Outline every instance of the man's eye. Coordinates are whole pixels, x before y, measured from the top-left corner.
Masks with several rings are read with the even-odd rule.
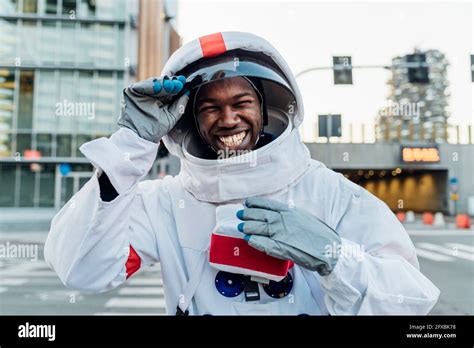
[[[212,112],[217,110],[218,108],[214,106],[209,106],[201,108],[199,112]]]
[[[251,100],[245,100],[241,101],[235,104],[235,105],[239,107],[246,106],[249,104],[253,103],[252,102]]]

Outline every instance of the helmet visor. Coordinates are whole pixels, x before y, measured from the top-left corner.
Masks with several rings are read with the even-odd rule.
[[[188,66],[177,74],[186,76],[186,82],[183,91],[195,91],[206,84],[224,79],[235,77],[246,77],[251,79],[252,81],[259,80],[259,91],[263,97],[267,108],[275,108],[287,113],[293,114],[297,111],[296,98],[289,83],[284,75],[275,63],[262,59],[266,56],[261,53],[255,54],[240,50],[234,50],[219,56],[211,58],[202,59]]]
[[[245,61],[235,58],[234,60],[218,63],[211,66],[203,67],[186,77],[185,89],[190,90],[200,87],[205,84],[223,79],[234,77],[252,77],[275,82],[290,90],[289,85],[285,78],[275,71],[268,67],[255,62]]]

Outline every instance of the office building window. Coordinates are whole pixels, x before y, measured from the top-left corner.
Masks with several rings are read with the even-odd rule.
[[[125,28],[123,24],[80,23],[75,21],[43,19],[36,21],[24,19],[20,20],[0,19],[0,37],[7,39],[2,40],[0,59],[0,63],[21,66],[43,64],[58,64],[70,66],[87,67],[124,68],[125,35]]]
[[[23,0],[23,13],[37,13],[38,3],[37,5],[37,0]]]
[[[116,40],[114,26],[109,24],[99,24],[97,28],[98,32],[97,31],[98,41],[98,46],[96,58],[95,62],[96,66],[103,67],[108,67],[116,65],[116,59],[117,55],[115,49],[116,51]]]
[[[78,7],[79,15],[79,16],[84,17],[94,17],[96,12],[96,0],[81,0],[79,4],[79,9]]]
[[[93,66],[95,57],[99,52],[95,49],[96,45],[97,37],[95,32],[96,28],[96,24],[86,23],[81,23],[77,33],[78,45],[81,49],[77,53],[77,58],[76,63],[80,66]]]
[[[13,156],[12,148],[12,133],[8,132],[0,132],[0,157],[8,157]]]
[[[34,123],[34,130],[37,132],[51,133],[56,131],[58,119],[61,116],[57,116],[58,111],[60,111],[58,103],[58,85],[56,82],[56,75],[59,76],[59,72],[44,70],[37,71],[36,80],[37,81],[36,85],[38,90],[36,91],[37,99],[35,102]]]
[[[10,207],[14,206],[15,196],[15,182],[16,168],[16,164],[0,164],[0,181],[2,184],[2,190],[0,196],[0,207]]]
[[[111,133],[118,117],[115,113],[116,108],[116,104],[118,101],[116,94],[116,86],[117,81],[113,73],[101,72],[96,81],[97,86],[96,99],[96,108],[95,131],[101,133]]]
[[[14,100],[15,74],[13,69],[0,69],[0,144],[0,156],[11,156],[11,137],[14,108]]]
[[[76,17],[76,0],[62,0],[62,14],[65,15],[72,16]]]
[[[39,175],[40,179],[36,181],[40,185],[39,189],[39,193],[38,202],[35,204],[40,207],[54,207],[55,178],[55,164],[41,164],[41,171],[36,174]]]
[[[57,102],[59,103],[59,107],[56,113],[56,117],[58,121],[58,132],[71,133],[75,131],[75,123],[74,123],[76,115],[75,112],[75,95],[74,76],[73,72],[67,71],[60,71],[59,95],[59,99]]]
[[[116,53],[116,61],[115,63],[117,67],[124,67],[125,65],[125,58],[124,54],[125,50],[125,33],[124,26],[122,25],[117,25],[115,26],[116,34],[116,43],[115,41],[117,55]],[[128,63],[130,63],[130,57],[127,57],[129,61]]]
[[[36,137],[36,149],[41,152],[41,156],[44,157],[48,157],[52,156],[52,135],[50,134],[37,134]]]
[[[20,165],[20,207],[34,207],[34,196],[35,176],[35,172],[31,170],[31,164]]]
[[[94,127],[96,115],[96,110],[95,89],[93,83],[93,72],[79,72],[79,80],[77,84],[76,97],[77,100],[83,108],[84,114],[79,117],[76,117],[77,131],[80,133],[91,133]]]
[[[41,44],[39,48],[39,55],[41,60],[43,64],[54,64],[58,60],[59,56],[56,52],[61,48],[58,44],[61,38],[61,33],[58,26],[59,22],[50,20],[46,20],[41,22],[41,30],[40,32]]]
[[[63,21],[61,24],[61,41],[60,58],[61,62],[66,64],[73,65],[75,61],[76,43],[76,37],[75,22]]]
[[[13,14],[19,12],[18,5],[19,7],[19,3],[18,0],[3,0],[2,2],[2,6],[0,9],[0,14],[4,14],[8,15]]]
[[[56,15],[58,11],[58,0],[46,0],[45,3],[44,8],[45,6],[44,10],[46,14],[51,14]]]
[[[40,37],[37,25],[37,21],[27,20],[22,20],[20,28],[19,43],[18,41],[19,48],[18,57],[15,57],[17,65],[35,64],[39,62],[40,60],[38,53],[38,49],[40,45],[39,39]]]
[[[33,113],[34,81],[34,74],[33,70],[21,70],[20,73],[19,98],[18,107],[18,129],[27,130],[31,130],[32,126]]]
[[[31,134],[28,134],[20,133],[16,135],[16,151],[20,153],[21,157],[22,155],[23,157],[25,150],[29,150],[32,149],[32,138]]]
[[[101,0],[97,2],[97,17],[103,19],[121,19],[125,17],[125,2],[122,0]]]
[[[19,41],[18,37],[17,22],[16,20],[12,20],[0,19],[0,37],[2,38],[0,59],[0,63],[5,64],[15,64],[15,58],[17,58],[16,50],[17,44]]]
[[[72,141],[72,136],[68,134],[58,134],[57,137],[57,147],[56,152],[58,157],[71,157],[72,151],[71,153]]]

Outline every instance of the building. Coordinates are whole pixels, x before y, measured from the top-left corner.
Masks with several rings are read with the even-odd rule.
[[[419,51],[417,50],[412,54],[394,58],[391,65],[392,78],[388,83],[391,88],[386,106],[381,109],[376,119],[376,141],[393,142],[419,142],[446,143],[448,135],[448,99],[449,95],[447,73],[448,62],[443,53],[437,50]]]
[[[0,5],[0,177],[2,192],[0,199],[0,207],[59,207],[66,201],[90,178],[93,168],[78,149],[83,143],[102,136],[108,136],[116,130],[116,121],[120,113],[123,88],[136,79],[139,51],[137,24],[140,12],[139,0],[2,0]],[[160,9],[157,13],[160,23],[166,19],[162,2],[152,0]],[[163,42],[159,33],[155,31],[156,40]],[[161,63],[156,62],[158,70]]]
[[[443,144],[419,146],[407,144],[387,143],[363,144],[337,143],[307,143],[312,157],[322,162],[328,167],[343,174],[349,179],[365,188],[385,202],[393,211],[442,212],[447,214],[466,213],[469,209],[469,197],[474,197],[474,183],[472,179],[474,151],[474,144]],[[455,190],[450,183],[454,178],[457,182]],[[458,196],[457,200],[453,201],[453,192]]]

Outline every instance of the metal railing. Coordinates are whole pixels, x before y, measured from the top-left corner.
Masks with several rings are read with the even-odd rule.
[[[408,128],[402,128],[402,124],[394,125],[381,129],[378,125],[371,123],[350,123],[342,125],[342,137],[319,137],[317,126],[312,134],[308,135],[303,132],[303,141],[309,143],[374,143],[378,142],[391,143],[409,142],[426,143],[468,144],[474,144],[474,126],[470,124],[448,124],[444,125],[434,124],[428,129],[422,126],[418,127],[410,123]]]

